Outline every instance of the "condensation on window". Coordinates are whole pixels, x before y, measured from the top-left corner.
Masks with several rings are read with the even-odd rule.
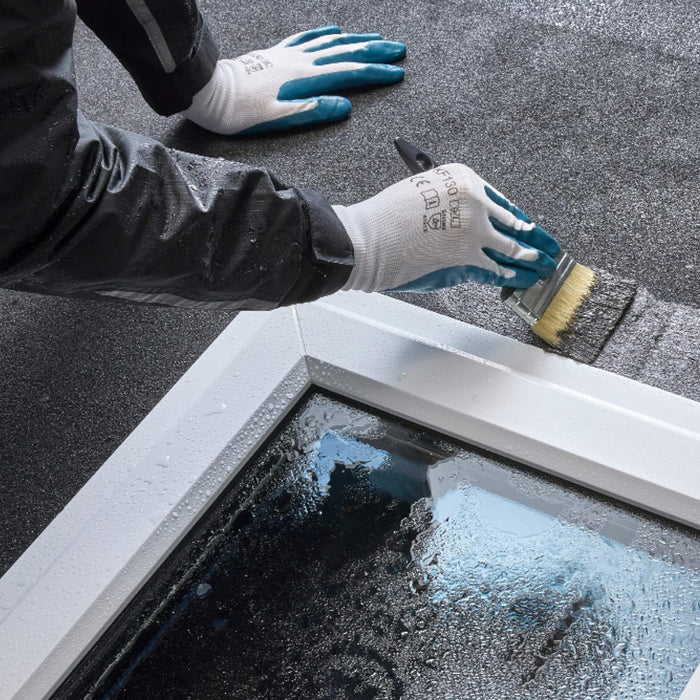
[[[201,525],[60,690],[56,697],[144,698],[421,699],[427,698],[625,700],[677,698],[700,660],[700,537],[693,531],[408,424],[315,393],[302,404],[276,438],[266,446]]]

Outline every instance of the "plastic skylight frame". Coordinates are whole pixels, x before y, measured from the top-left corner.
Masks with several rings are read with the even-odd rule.
[[[700,404],[610,373],[590,367],[381,295],[342,293],[315,303],[269,312],[241,312],[0,580],[0,698],[41,698],[53,692],[232,479],[311,386],[317,386],[700,529]],[[700,666],[679,699],[688,700],[700,696]]]

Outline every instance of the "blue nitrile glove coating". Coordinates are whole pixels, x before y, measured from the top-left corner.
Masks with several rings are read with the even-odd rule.
[[[309,42],[322,36],[333,35],[337,35],[341,34],[341,30],[339,26],[335,25],[323,25],[325,26],[318,27],[299,33],[280,42],[280,45],[283,45],[287,47],[294,47]]]
[[[350,101],[331,94],[339,91],[395,83],[403,78],[404,72],[401,67],[389,64],[405,57],[406,48],[404,44],[383,40],[380,34],[343,34],[336,25],[310,30],[288,38],[269,49],[249,53],[234,60],[219,60],[211,80],[195,97],[192,106],[183,114],[210,131],[226,134],[240,133],[251,134],[337,120],[346,117],[350,110]]]
[[[362,46],[354,49],[350,47],[345,52],[319,57],[313,61],[314,65],[327,65],[332,63],[351,62],[383,64],[399,60],[405,56],[406,48],[403,43],[375,39]],[[325,48],[342,44],[330,42]]]
[[[518,288],[527,288],[536,283],[539,278],[536,272],[520,269],[516,270],[516,276],[510,279],[479,267],[466,265],[442,269],[428,274],[409,283],[385,291],[398,292],[430,292],[464,283],[468,280],[483,284],[498,286],[510,286]]]
[[[550,277],[556,267],[555,257],[559,252],[559,243],[465,165],[451,164],[418,174],[392,186],[370,199],[349,207],[335,207],[336,212],[348,231],[355,250],[356,263],[345,289],[427,292],[473,280],[485,284],[523,288],[531,286],[539,279]]]
[[[311,77],[295,79],[282,85],[278,93],[277,98],[282,101],[311,97],[325,93],[398,82],[403,78],[404,72],[400,66],[369,64],[361,68]]]
[[[322,96],[317,98],[317,105],[313,109],[293,114],[274,120],[262,123],[239,132],[240,135],[250,135],[274,131],[282,131],[292,128],[317,123],[337,121],[346,117],[351,109],[351,104],[348,99],[338,96]]]
[[[522,247],[537,250],[538,256],[532,261],[514,259],[491,247],[483,247],[482,250],[490,259],[515,272],[515,277],[506,278],[491,271],[474,266],[458,266],[437,270],[411,282],[387,291],[402,292],[429,292],[463,283],[469,280],[479,283],[497,286],[507,286],[515,288],[529,288],[541,278],[546,279],[552,275],[556,267],[555,257],[560,253],[560,247],[557,241],[538,225],[529,230],[518,230],[502,223],[495,216],[488,216],[489,220],[496,231],[509,238]],[[532,223],[531,219],[521,210],[496,193],[491,187],[485,186],[484,191],[489,199],[525,223]]]
[[[340,29],[336,26],[327,28],[334,30],[335,33],[323,35],[332,37],[322,43],[314,45],[308,48],[304,48],[305,53],[314,52],[340,45],[362,43],[372,41],[379,41],[383,39],[381,35],[377,33],[366,33],[362,34],[356,33],[340,33]],[[306,42],[298,42],[292,45],[298,45]],[[288,47],[293,44],[287,44]],[[322,35],[317,35],[315,38]]]

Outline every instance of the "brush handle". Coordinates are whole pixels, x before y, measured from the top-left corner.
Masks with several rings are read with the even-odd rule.
[[[417,174],[434,168],[435,164],[431,156],[422,151],[405,139],[401,137],[397,137],[393,142],[399,154],[413,174]]]

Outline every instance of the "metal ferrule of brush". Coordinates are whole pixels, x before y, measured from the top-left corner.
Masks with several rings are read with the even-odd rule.
[[[531,326],[535,325],[541,318],[550,303],[559,290],[576,263],[573,257],[562,250],[556,259],[557,265],[551,277],[546,280],[540,280],[532,286],[526,289],[516,289],[504,287],[502,293],[502,299],[506,305],[513,309],[513,311]]]

